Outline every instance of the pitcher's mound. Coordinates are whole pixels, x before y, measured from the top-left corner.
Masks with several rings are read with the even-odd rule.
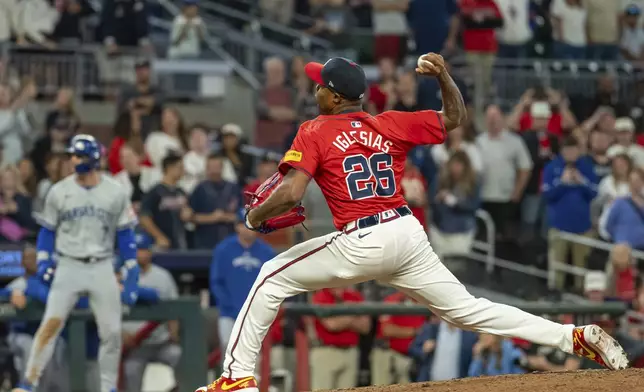
[[[406,385],[396,385],[381,387],[373,386],[359,389],[360,392],[596,392],[644,392],[644,369],[628,369],[621,371],[594,370],[560,373],[534,373],[530,374],[471,378],[442,382],[419,383]]]

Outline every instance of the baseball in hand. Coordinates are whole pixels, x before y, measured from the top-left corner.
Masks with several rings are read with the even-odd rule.
[[[427,53],[429,54],[422,55],[418,58],[416,72],[422,75],[433,76],[437,76],[443,71],[444,67],[444,62],[443,57],[439,55],[434,53]]]

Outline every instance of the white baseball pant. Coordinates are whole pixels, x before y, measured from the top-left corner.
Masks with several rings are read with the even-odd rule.
[[[255,364],[262,342],[282,303],[286,298],[305,292],[326,288],[344,286],[374,279],[383,284],[392,286],[412,297],[445,320],[463,329],[528,340],[538,344],[557,347],[568,353],[572,353],[572,332],[575,326],[559,324],[506,305],[494,303],[486,299],[473,297],[442,263],[428,242],[427,235],[418,221],[411,215],[398,218],[393,210],[380,213],[381,224],[357,230],[355,222],[349,223],[343,232],[336,232],[301,243],[264,264],[235,323],[227,348],[224,364],[224,377],[241,378],[254,375]]]

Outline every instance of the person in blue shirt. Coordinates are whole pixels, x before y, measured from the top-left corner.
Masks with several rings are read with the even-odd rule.
[[[586,156],[582,157],[578,141],[572,136],[563,141],[560,155],[547,164],[544,169],[542,183],[542,192],[547,204],[548,214],[550,255],[560,262],[567,262],[568,251],[572,250],[572,263],[579,267],[585,267],[587,256],[590,250],[587,246],[579,244],[572,244],[557,237],[558,232],[565,232],[583,235],[591,235],[592,226],[590,209],[591,203],[597,194],[597,180],[592,161]],[[563,287],[565,275],[559,273],[556,282],[558,289]],[[579,290],[583,289],[583,277],[576,277],[575,285]]]
[[[616,243],[625,243],[638,250],[644,250],[644,170],[637,168],[630,173],[629,182],[630,196],[616,199],[606,213],[605,219],[600,219],[600,234]]]
[[[523,352],[519,349],[509,340],[501,337],[488,334],[481,334],[478,341],[475,345],[473,350],[474,358],[469,368],[468,375],[470,377],[503,375],[510,374],[522,374],[526,372],[519,364],[524,356]]]
[[[414,53],[418,55],[432,52],[436,53],[447,52],[453,52],[456,48],[460,22],[457,0],[412,0],[409,4],[407,15],[409,26],[414,38],[415,44],[415,49]]]
[[[245,219],[245,213],[243,209],[238,213],[238,220],[235,227],[237,233],[228,237],[219,243],[213,252],[213,257],[210,269],[210,291],[219,311],[219,327],[220,343],[222,350],[226,348],[235,320],[243,305],[258,275],[263,264],[276,256],[275,251],[264,241],[257,237],[257,233],[246,228],[244,223]]]
[[[216,155],[210,155],[207,160],[206,173],[207,179],[196,186],[189,199],[190,208],[194,211],[193,222],[196,226],[194,234],[194,249],[212,249],[222,240],[233,233],[237,210],[241,207],[241,191],[238,185],[222,179],[223,163],[223,157]]]

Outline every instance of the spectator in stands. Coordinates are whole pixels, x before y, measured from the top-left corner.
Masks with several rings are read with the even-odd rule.
[[[277,162],[268,158],[263,158],[258,164],[255,171],[256,173],[256,178],[252,181],[245,185],[243,189],[243,193],[252,193],[256,191],[260,185],[275,173],[276,173],[278,169]],[[247,202],[245,199],[244,204]]]
[[[294,97],[291,90],[286,84],[286,71],[284,61],[276,57],[265,59],[264,64],[265,82],[264,87],[260,93],[260,98],[257,110],[258,119],[254,141],[255,145],[261,148],[277,150],[281,150],[284,139],[291,131],[297,114],[293,108]]]
[[[319,111],[315,97],[315,89],[316,87],[312,81],[308,77],[296,79],[295,109],[297,114],[297,122],[296,127],[298,127],[304,122],[313,119],[319,115]],[[291,141],[286,145],[285,150],[288,150],[293,140],[289,140]],[[294,139],[298,128],[292,134],[292,139]]]
[[[592,225],[590,211],[590,205],[597,193],[597,180],[594,174],[592,164],[588,158],[581,156],[578,141],[570,137],[563,141],[560,155],[547,164],[543,173],[542,191],[548,207],[549,239],[550,254],[556,261],[565,263],[570,249],[572,250],[572,260],[574,265],[582,268],[586,266],[586,258],[590,250],[587,246],[579,244],[573,244],[556,236],[560,232],[564,232],[582,235],[590,236]],[[557,287],[562,289],[564,276],[561,272],[557,277]],[[576,288],[582,290],[582,279],[576,278]]]
[[[412,363],[412,358],[408,355],[411,344],[420,329],[426,321],[426,317],[421,315],[381,315],[379,320],[377,337],[382,346],[373,348],[371,355],[371,385],[383,385],[409,383]],[[396,292],[382,299],[384,304],[393,304],[410,305],[416,302],[400,292]]]
[[[265,241],[259,238],[257,233],[246,228],[244,223],[245,219],[243,211],[239,211],[235,228],[237,234],[227,237],[214,248],[210,270],[210,292],[219,312],[218,327],[220,344],[222,351],[226,349],[236,319],[258,275],[263,264],[275,257],[275,252]]]
[[[46,176],[39,181],[37,186],[37,190],[32,203],[32,208],[34,212],[40,212],[44,206],[45,199],[48,192],[52,185],[61,179],[60,174],[60,170],[61,162],[59,161],[66,159],[65,156],[58,154],[49,154],[45,159],[45,168]]]
[[[140,215],[140,223],[143,230],[153,237],[157,248],[164,249],[187,249],[184,222],[189,222],[194,214],[188,205],[187,197],[178,185],[183,173],[183,164],[181,155],[173,153],[167,155],[162,161],[163,175],[161,182],[152,188],[142,199]]]
[[[590,132],[588,139],[589,148],[588,151],[588,155],[592,162],[595,176],[600,180],[609,175],[612,171],[611,159],[606,155],[611,143],[611,136],[606,132],[599,130],[595,130]]]
[[[482,152],[483,166],[482,186],[481,190],[482,206],[492,217],[496,226],[497,234],[501,238],[508,235],[509,225],[516,206],[521,200],[533,166],[529,153],[522,139],[518,136],[508,131],[505,127],[503,115],[499,107],[492,105],[486,111],[487,132],[478,136],[476,141],[477,145]]]
[[[576,120],[569,108],[569,102],[562,92],[551,88],[544,88],[542,85],[537,87],[528,89],[522,96],[518,104],[514,107],[507,120],[510,128],[520,131],[526,131],[534,128],[533,120],[531,110],[534,103],[545,103],[549,104],[546,130],[558,137],[562,137],[565,131],[572,129],[576,126]],[[546,116],[543,109],[541,116]]]
[[[625,154],[619,154],[612,158],[612,174],[603,178],[599,183],[597,197],[592,201],[593,213],[593,221],[596,222],[602,212],[611,205],[616,198],[628,196],[630,191],[629,182],[630,173],[633,167],[631,159]]]
[[[31,199],[36,196],[38,184],[38,179],[36,176],[35,169],[32,161],[26,158],[20,160],[17,166],[18,172],[18,177],[19,177],[28,197]]]
[[[610,159],[619,154],[627,154],[632,160],[634,166],[637,167],[644,168],[644,148],[636,143],[634,135],[635,127],[633,120],[627,117],[617,118],[615,122],[615,127],[616,143],[608,149],[607,154]]]
[[[26,195],[26,191],[20,181],[18,169],[14,166],[9,166],[2,171],[0,181],[0,212],[2,223],[0,226],[0,238],[8,242],[18,242],[24,238],[30,231],[35,230],[36,225],[32,217],[32,210],[31,199]]]
[[[587,17],[586,28],[589,47],[589,58],[596,60],[609,61],[617,60],[619,49],[618,43],[620,36],[620,28],[623,6],[619,1],[614,2],[602,0],[585,0],[583,5],[587,12]]]
[[[123,344],[125,353],[123,361],[125,392],[138,392],[142,390],[143,378],[148,363],[161,363],[170,367],[173,371],[177,369],[181,355],[181,351],[179,331],[179,324],[177,320],[171,320],[156,327],[148,337],[137,345],[135,341],[137,333],[146,326],[147,322],[143,321],[129,321],[123,322]],[[169,271],[152,263],[152,255],[151,248],[153,244],[153,239],[145,234],[137,234],[137,260],[140,268],[139,285],[155,292],[159,300],[173,300],[178,298],[178,287]]]
[[[116,0],[105,0],[102,5],[101,22],[100,20],[101,29],[108,54],[114,54],[120,51],[122,47],[140,47],[146,51],[152,51],[152,46],[149,39],[148,4],[144,2],[133,1],[123,2]]]
[[[44,46],[49,49],[53,49],[55,46],[52,41],[47,38],[53,31],[56,23],[59,17],[57,10],[49,2],[42,0],[32,0],[32,1],[17,2],[15,17],[12,24],[15,28],[16,38],[16,43],[21,46],[32,43]]]
[[[119,173],[123,168],[121,164],[121,157],[120,150],[124,145],[128,145],[141,159],[140,163],[148,166],[152,166],[145,153],[143,136],[141,132],[141,114],[136,110],[121,113],[118,118],[114,126],[114,137],[109,147],[107,157],[109,170],[113,175]]]
[[[198,183],[205,179],[206,163],[207,158],[210,151],[210,142],[208,136],[207,126],[200,124],[196,124],[191,129],[189,133],[189,142],[188,140],[189,151],[183,156],[184,168],[184,175],[181,182],[182,187],[187,194],[191,194]]]
[[[463,48],[466,54],[466,59],[470,67],[475,79],[475,83],[479,84],[484,97],[488,97],[491,93],[492,81],[492,73],[498,47],[498,43],[495,34],[495,29],[503,27],[504,23],[503,17],[496,3],[492,0],[461,0],[459,5],[461,10],[461,19],[464,27],[463,34]]]
[[[241,194],[238,185],[222,179],[223,159],[217,155],[212,155],[208,157],[206,168],[206,180],[197,185],[189,199],[190,208],[194,211],[193,222],[196,226],[194,236],[194,247],[198,249],[211,249],[222,240],[232,234],[235,230],[234,225],[237,219],[237,213],[240,207]]]
[[[625,9],[622,27],[622,32],[620,46],[622,56],[627,60],[638,61],[643,59],[644,37],[644,31],[638,24],[638,22],[641,12],[640,8],[635,4],[631,4]]]
[[[120,150],[121,162],[122,170],[114,175],[114,179],[119,182],[130,196],[130,200],[136,212],[140,211],[141,204],[145,194],[161,181],[162,174],[158,169],[141,165],[141,157],[128,145],[124,145]]]
[[[522,358],[523,354],[510,340],[502,337],[489,334],[481,334],[478,341],[473,348],[473,359],[468,371],[468,377],[493,376],[511,374],[521,374],[526,372],[516,363]]]
[[[286,26],[290,25],[293,14],[295,9],[294,4],[294,0],[259,0],[259,8],[263,17],[270,20]]]
[[[629,244],[633,249],[644,250],[644,169],[636,168],[630,173],[630,196],[616,199],[607,212],[606,220],[600,223],[600,232],[604,238],[609,238],[616,243],[624,243]]]
[[[162,113],[161,124],[160,130],[150,133],[145,140],[145,151],[154,167],[160,167],[162,161],[169,151],[175,151],[183,154],[187,149],[187,134],[183,119],[177,109],[173,108],[165,108]]]
[[[1,165],[12,164],[17,164],[19,160],[23,157],[24,149],[23,139],[30,137],[32,133],[32,129],[25,106],[33,100],[37,94],[37,90],[33,81],[29,81],[15,97],[12,96],[10,88],[4,85],[0,85],[0,141],[3,147],[2,160]]]
[[[467,254],[471,248],[476,228],[476,221],[475,214],[480,204],[480,190],[476,175],[466,154],[459,150],[451,156],[446,165],[442,168],[438,188],[438,192],[433,203],[432,215],[433,225],[430,231],[431,242],[436,252],[442,255],[450,255]]]
[[[356,316],[348,315],[315,319],[315,331],[318,344],[311,348],[310,357],[310,362],[317,365],[311,368],[311,390],[323,390],[335,389],[352,388],[356,386],[358,374],[359,358],[358,344],[360,335],[369,333],[371,326],[371,320],[369,316]],[[312,303],[318,305],[327,305],[364,302],[362,294],[351,288],[331,288],[320,290],[313,294]]]
[[[63,0],[57,7],[59,12],[59,16],[51,36],[52,41],[57,45],[61,45],[64,47],[71,47],[74,45],[78,45],[85,41],[82,28],[86,18],[94,14],[94,10],[87,0]]]
[[[372,17],[374,40],[374,56],[376,62],[383,58],[395,59],[396,63],[405,57],[407,46],[407,39],[408,27],[406,18],[406,14],[409,8],[409,0],[372,0]]]
[[[548,131],[547,127],[552,115],[549,102],[543,101],[536,101],[531,104],[530,113],[532,124],[532,129],[524,132],[521,135],[533,161],[534,165],[521,204],[521,214],[522,232],[524,239],[529,241],[535,239],[538,232],[538,223],[543,223],[545,211],[545,205],[540,193],[541,181],[543,169],[547,163],[551,161],[555,156],[559,154],[559,142],[557,137]]]
[[[410,345],[409,354],[416,361],[417,371],[416,382],[431,381],[440,381],[467,377],[472,358],[473,347],[477,341],[477,333],[461,330],[442,320],[438,323],[432,322],[426,323]]]
[[[428,187],[426,182],[419,169],[414,165],[409,157],[406,161],[405,168],[401,182],[404,197],[413,214],[419,221],[423,227],[427,230],[427,216],[428,198],[427,200]]]
[[[63,87],[58,90],[54,103],[54,107],[47,114],[45,121],[46,130],[48,131],[56,126],[60,118],[61,119],[67,122],[71,130],[77,131],[80,126],[80,119],[74,105],[74,91],[68,87]]]
[[[606,273],[602,271],[591,270],[587,271],[583,277],[584,281],[584,297],[589,300],[596,303],[601,303],[605,301],[607,292],[607,277]]]
[[[625,116],[627,113],[627,109],[619,97],[618,84],[614,75],[610,73],[606,73],[597,79],[597,86],[595,92],[595,96],[588,102],[583,102],[583,107],[578,116],[580,118],[587,118],[599,110],[600,118],[598,125],[600,129],[607,130],[613,125],[611,121],[605,119],[605,113],[610,114],[613,119],[617,116]]]
[[[613,298],[617,298],[627,303],[629,303],[635,299],[636,292],[635,287],[636,279],[638,272],[635,266],[635,262],[632,256],[632,248],[627,244],[617,244],[611,249],[609,262],[606,267],[606,287],[607,285],[606,296]]]
[[[346,0],[311,0],[312,10],[311,15],[314,19],[313,26],[306,30],[307,34],[311,34],[330,41],[338,48],[346,48],[350,42],[348,32],[355,26],[357,22]]]
[[[473,169],[478,175],[482,170],[482,161],[481,154],[478,147],[474,142],[473,136],[470,132],[466,132],[463,127],[458,127],[449,132],[445,143],[433,146],[431,150],[432,157],[435,163],[440,167],[442,167],[456,151],[462,151],[466,153]]]
[[[121,90],[117,106],[119,114],[128,111],[135,111],[140,114],[141,120],[141,133],[144,140],[151,131],[158,129],[161,123],[161,119],[164,101],[163,100],[163,91],[152,83],[150,64],[149,60],[139,60],[135,65],[135,83],[132,85],[127,85]],[[117,0],[108,0],[109,3]]]
[[[410,112],[421,110],[418,104],[417,81],[415,71],[403,72],[399,77],[395,87],[395,91],[397,98],[391,110]]]
[[[383,57],[378,60],[378,82],[371,84],[368,91],[367,111],[373,115],[379,114],[387,110],[391,110],[396,101],[397,96],[395,91],[396,85],[396,64],[393,58]]]
[[[220,153],[224,158],[224,180],[239,184],[243,186],[251,176],[253,167],[253,157],[249,154],[243,151],[242,138],[243,133],[241,127],[236,124],[229,123],[223,126],[220,131],[221,137],[221,149]]]
[[[530,54],[530,49],[529,44],[533,35],[530,24],[530,0],[495,0],[500,10],[503,20],[503,27],[498,31],[499,49],[498,56],[501,58],[527,58]]]
[[[407,15],[410,29],[412,33],[416,45],[414,54],[419,55],[431,52],[440,53],[444,51],[448,53],[452,52],[456,49],[460,27],[459,7],[456,0],[438,0],[430,2],[419,0],[411,0],[408,7]]]
[[[554,0],[551,4],[551,14],[553,25],[554,44],[553,53],[556,58],[563,59],[585,59],[588,41],[586,26],[587,11],[581,3],[581,0]]]
[[[199,58],[201,54],[201,46],[206,37],[207,29],[202,19],[199,15],[198,0],[183,0],[183,6],[182,13],[177,15],[174,19],[170,36],[170,46],[168,50],[168,58]]]
[[[420,107],[424,110],[430,109],[435,110],[442,110],[442,96],[438,82],[436,78],[421,78],[418,82],[418,102]],[[445,64],[447,70],[452,76],[455,83],[461,92],[469,113],[474,113],[470,96],[468,92],[469,89],[464,80],[457,75],[452,73],[451,67],[447,61]],[[471,125],[473,121],[467,121],[461,125],[467,130]]]

